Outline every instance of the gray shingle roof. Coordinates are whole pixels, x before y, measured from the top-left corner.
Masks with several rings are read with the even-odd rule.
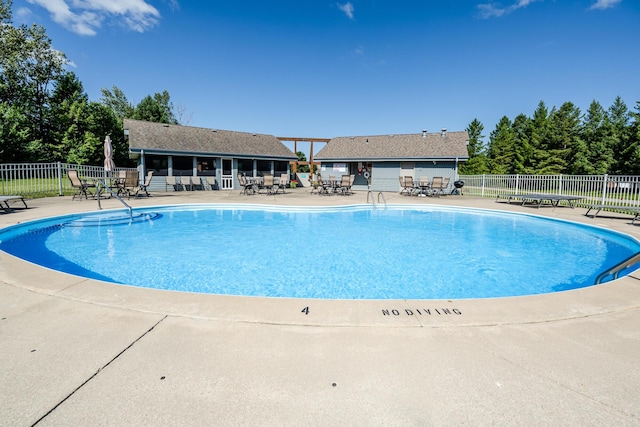
[[[467,142],[469,138],[467,131],[461,132],[447,132],[392,135],[341,137],[334,138],[314,156],[314,160],[324,161],[331,160],[384,160],[455,159],[464,160],[468,159]]]
[[[149,122],[124,119],[124,129],[129,133],[129,151],[136,152],[144,151],[150,153],[172,153],[188,155],[226,156],[235,157],[262,158],[296,160],[297,156],[287,147],[274,136],[270,135],[211,129]]]

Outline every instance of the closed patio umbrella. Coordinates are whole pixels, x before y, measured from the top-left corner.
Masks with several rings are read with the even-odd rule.
[[[105,136],[104,149],[104,157],[105,155],[104,164],[104,168],[105,172],[109,172],[113,171],[116,167],[112,157],[113,156],[112,147],[112,143],[111,139],[109,135]]]

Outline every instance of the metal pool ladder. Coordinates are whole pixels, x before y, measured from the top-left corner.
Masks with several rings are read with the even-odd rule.
[[[367,202],[365,203],[369,204],[369,198],[371,195],[371,201],[374,208],[376,207],[376,203],[371,190],[368,190],[367,195]],[[378,203],[379,205],[381,197],[384,204],[385,209],[387,205],[385,197],[383,193],[379,192],[377,197]]]
[[[101,191],[100,187],[107,189],[111,194],[113,196],[118,200],[128,209],[130,218],[132,221],[133,216],[132,212],[132,208],[117,194],[107,185],[104,180],[97,180],[96,191],[99,209],[101,209],[100,196]]]
[[[614,280],[618,278],[621,271],[632,266],[640,261],[640,251],[615,266],[609,269],[597,276],[595,283],[596,285],[601,283],[607,276],[612,276]]]

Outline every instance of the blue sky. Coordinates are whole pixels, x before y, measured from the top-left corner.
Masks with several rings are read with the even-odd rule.
[[[287,136],[325,138],[340,136],[415,133],[425,130],[464,130],[475,117],[485,126],[486,141],[502,115],[512,119],[521,113],[531,116],[541,100],[550,108],[571,101],[584,112],[595,99],[607,109],[619,95],[632,111],[640,99],[640,3],[636,0],[441,0],[337,0],[234,0],[230,1],[142,0],[13,0],[13,24],[43,24],[56,48],[68,55],[70,69],[77,74],[91,100],[99,100],[101,88],[119,87],[134,105],[145,96],[167,90],[183,121],[187,125]]]

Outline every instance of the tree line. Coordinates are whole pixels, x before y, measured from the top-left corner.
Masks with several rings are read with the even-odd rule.
[[[117,166],[134,166],[135,162],[128,158],[128,145],[124,138],[123,119],[128,118],[158,122],[178,124],[168,91],[146,96],[135,106],[128,101],[123,91],[116,87],[101,90],[102,98],[98,101],[90,101],[75,73],[64,69],[68,62],[64,53],[54,49],[44,27],[34,24],[30,26],[14,26],[12,22],[12,0],[0,0],[0,163],[45,162],[65,162],[81,164],[98,165],[103,163],[103,144],[107,134],[111,137],[114,150],[114,160]]]
[[[521,113],[512,120],[504,115],[490,135],[488,143],[484,143],[483,124],[475,118],[466,129],[470,137],[468,146],[469,160],[460,167],[460,174],[548,174],[597,175],[605,174],[624,175],[640,175],[640,101],[636,102],[635,112],[631,112],[618,96],[607,110],[594,99],[584,115],[572,102],[566,102],[558,108],[554,107],[550,110],[541,100],[531,118]]]

